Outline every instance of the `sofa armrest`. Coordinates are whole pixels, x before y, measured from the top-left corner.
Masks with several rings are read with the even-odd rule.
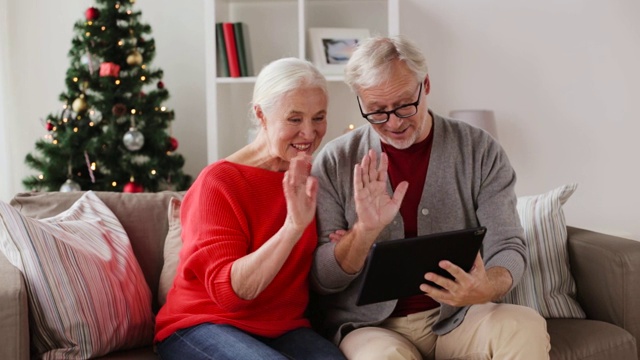
[[[572,274],[576,282],[578,300],[589,319],[605,321],[619,326],[630,332],[637,339],[637,343],[640,347],[640,241],[636,241],[583,229],[568,227],[568,247]]]
[[[21,272],[7,260],[4,254],[0,253],[0,305],[0,347],[0,359],[15,359],[26,360],[30,357],[29,334],[28,304],[27,291]]]

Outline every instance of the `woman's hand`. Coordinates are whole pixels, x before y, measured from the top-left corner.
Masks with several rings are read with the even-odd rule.
[[[318,188],[318,181],[310,175],[312,157],[304,153],[300,153],[292,159],[283,179],[283,187],[287,205],[287,218],[285,224],[291,226],[302,233],[313,219],[316,212],[316,203]]]

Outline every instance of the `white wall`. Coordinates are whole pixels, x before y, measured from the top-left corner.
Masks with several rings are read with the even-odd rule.
[[[635,0],[540,0],[536,1],[514,0],[401,0],[401,32],[413,38],[427,54],[431,69],[432,91],[428,99],[431,108],[445,116],[451,109],[488,108],[496,112],[500,140],[519,176],[518,195],[538,194],[568,182],[579,182],[579,188],[565,206],[568,222],[572,225],[640,239],[640,191],[636,185],[640,172],[636,158],[640,153],[637,137],[640,133],[640,108],[633,105],[640,97],[640,28],[640,3]],[[10,2],[12,104],[16,114],[11,130],[13,168],[9,169],[13,174],[12,192],[22,191],[20,180],[29,173],[22,160],[44,130],[38,120],[59,108],[58,94],[63,90],[73,24],[90,4],[79,0],[57,2],[22,0]],[[180,143],[179,151],[187,158],[186,171],[195,176],[206,163],[203,33],[202,1],[138,0],[135,6],[143,12],[143,20],[151,25],[158,49],[153,65],[165,70],[165,83],[172,96],[167,105],[175,109],[177,117],[173,130]]]
[[[401,32],[416,40],[428,55],[432,84],[430,106],[442,115],[459,108],[487,108],[495,110],[500,140],[519,176],[518,195],[537,194],[569,182],[579,182],[579,187],[566,204],[565,211],[569,224],[631,237],[640,241],[640,190],[637,184],[640,177],[639,155],[640,107],[636,105],[640,99],[640,2],[633,0],[528,1],[520,0],[459,0],[451,1],[429,0],[403,0],[401,8]]]
[[[8,131],[12,134],[9,138],[12,161],[9,169],[0,169],[3,172],[11,172],[12,182],[0,185],[9,191],[3,192],[0,200],[9,201],[5,194],[13,194],[25,190],[21,182],[24,177],[36,172],[23,164],[26,153],[33,151],[36,140],[46,133],[41,121],[49,113],[59,111],[62,105],[58,99],[59,94],[65,90],[65,74],[70,64],[67,57],[73,35],[73,23],[84,18],[84,11],[95,3],[80,0],[50,1],[34,0],[8,1],[9,55],[10,79],[8,101],[12,113]],[[151,36],[156,42],[156,56],[151,65],[164,71],[163,81],[171,97],[164,105],[175,110],[176,118],[172,126],[172,133],[179,143],[178,152],[185,157],[186,163],[183,169],[186,173],[196,176],[207,163],[206,155],[204,53],[204,22],[202,1],[138,0],[134,8],[143,12],[140,20],[152,26]]]

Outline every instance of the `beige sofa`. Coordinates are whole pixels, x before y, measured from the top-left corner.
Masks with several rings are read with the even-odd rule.
[[[551,359],[638,359],[638,341],[640,337],[640,242],[576,228],[569,228],[569,249],[572,273],[576,281],[578,290],[578,300],[588,316],[588,320],[570,319],[548,319],[548,327],[552,342]],[[183,195],[173,192],[130,194],[98,192],[98,196],[104,201],[120,220],[128,234],[134,251],[153,294],[153,308],[157,311],[157,297],[158,283],[163,263],[163,246],[168,228],[167,211],[170,197]],[[29,314],[25,284],[20,272],[0,253],[0,359],[29,359]],[[39,218],[48,217],[59,213],[68,208],[82,193],[31,193],[19,194],[10,202],[25,215]],[[153,359],[157,358],[150,343],[148,347],[113,353],[104,358],[115,359]]]

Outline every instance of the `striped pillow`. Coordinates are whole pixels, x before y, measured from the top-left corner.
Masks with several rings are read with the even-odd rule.
[[[153,316],[151,308],[151,293],[134,255],[126,233],[114,214],[93,192],[88,191],[66,211],[54,217],[38,220],[26,217],[7,204],[0,201],[0,249],[11,263],[23,273],[28,292],[31,320],[31,344],[38,357],[59,359],[96,357],[118,349],[131,348],[151,344],[153,336]]]
[[[585,314],[575,299],[576,287],[574,280],[570,272],[567,245],[567,234],[565,217],[562,206],[577,188],[577,183],[562,186],[544,194],[533,196],[518,197],[517,208],[524,231],[529,253],[529,266],[521,281],[510,293],[505,296],[505,302],[527,306],[537,310],[544,318],[585,318]]]

